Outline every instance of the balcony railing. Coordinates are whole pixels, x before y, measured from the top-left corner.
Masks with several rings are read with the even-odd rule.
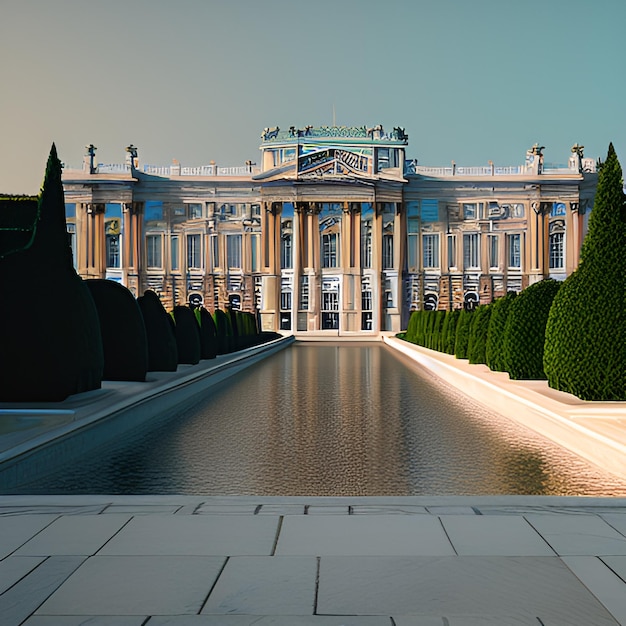
[[[203,166],[193,167],[185,167],[175,164],[168,166],[159,166],[146,164],[137,169],[146,174],[163,177],[182,176],[249,176],[260,173],[260,167],[253,165],[222,167],[211,164]],[[96,165],[95,174],[130,174],[131,170],[130,165],[126,163],[114,164],[101,164]],[[76,168],[69,165],[64,165],[64,171],[89,171],[88,165],[80,168]]]

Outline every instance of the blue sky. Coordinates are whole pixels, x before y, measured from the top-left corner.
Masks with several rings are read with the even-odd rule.
[[[574,143],[585,145],[585,156],[604,158],[611,140],[622,160],[626,159],[625,105],[626,101],[626,1],[617,0],[175,0],[0,0],[0,193],[38,193],[50,145],[54,140],[62,161],[79,167],[86,143],[98,146],[97,162],[123,163],[127,144],[138,146],[140,162],[166,166],[176,159],[184,165],[204,165],[213,160],[222,165],[239,165],[250,159],[257,162],[262,128],[332,124],[351,126],[404,126],[409,136],[409,155],[425,165],[482,165],[491,160],[500,165],[522,164],[526,150],[536,142],[546,146],[545,161],[565,164]]]

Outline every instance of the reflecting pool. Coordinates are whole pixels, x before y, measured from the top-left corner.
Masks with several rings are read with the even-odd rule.
[[[599,469],[539,435],[485,409],[382,343],[344,344],[297,343],[225,382],[191,410],[171,418],[156,419],[152,429],[144,428],[35,484],[19,489],[19,493],[258,495],[358,496],[527,494],[546,495],[626,495],[626,482]]]

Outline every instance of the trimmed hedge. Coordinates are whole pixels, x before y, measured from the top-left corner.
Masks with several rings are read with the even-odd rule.
[[[562,283],[551,279],[546,279],[531,285],[525,289],[515,298],[510,306],[506,324],[503,346],[503,352],[506,368],[511,379],[545,379],[543,360],[546,324],[551,305]]]
[[[173,320],[163,306],[158,295],[153,290],[147,290],[137,301],[143,318],[147,336],[148,354],[148,371],[176,371],[178,363],[178,351]]]
[[[85,281],[97,308],[104,354],[103,380],[145,381],[148,365],[148,344],[146,330],[142,314],[136,299],[126,287],[114,281],[102,279],[91,279]]]
[[[496,371],[506,371],[505,359],[503,355],[503,345],[507,319],[511,304],[516,296],[516,292],[509,292],[504,296],[493,301],[489,324],[485,352],[486,363],[491,370]]]
[[[590,217],[588,233],[583,243],[579,266],[565,281],[553,303],[547,323],[544,367],[550,386],[573,394],[585,400],[608,401],[626,401],[626,200],[623,190],[622,170],[612,144],[610,143],[606,160],[600,171],[593,210]]]
[[[460,310],[447,311],[442,332],[442,343],[441,350],[448,354],[454,354],[456,338],[456,328],[460,314]]]
[[[218,351],[218,347],[217,332],[213,318],[205,307],[194,308],[194,314],[198,323],[200,331],[201,355],[201,359],[211,359],[216,358]]]
[[[235,350],[233,336],[233,332],[231,324],[230,316],[222,310],[216,309],[213,315],[217,331],[218,354],[226,354]]]

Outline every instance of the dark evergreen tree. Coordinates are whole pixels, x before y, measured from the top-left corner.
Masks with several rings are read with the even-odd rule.
[[[200,329],[201,347],[201,359],[211,359],[216,358],[218,352],[217,333],[213,318],[205,307],[194,308],[194,312]]]
[[[93,279],[85,281],[97,308],[104,355],[103,380],[145,381],[148,364],[148,346],[146,329],[140,308],[131,292],[124,286],[114,281],[101,279]]]
[[[418,311],[413,311],[410,316],[405,336],[405,340],[415,344],[416,341],[416,337],[418,318]]]
[[[444,324],[442,351],[448,354],[454,354],[456,338],[456,328],[460,313],[460,310],[457,309],[447,312],[446,318]]]
[[[467,358],[467,353],[470,331],[470,324],[473,316],[473,312],[464,308],[460,312],[456,327],[455,346],[454,353],[456,358],[463,359]]]
[[[599,175],[593,210],[589,222],[589,228],[582,247],[579,266],[567,279],[554,301],[547,324],[544,366],[550,386],[573,394],[585,400],[614,401],[626,401],[626,205],[623,187],[622,170],[613,146],[610,143],[607,156]]]
[[[213,315],[217,331],[218,354],[225,354],[234,351],[233,340],[233,335],[231,326],[230,317],[223,311],[219,309],[216,309]]]
[[[551,279],[546,279],[533,284],[526,288],[515,298],[510,306],[505,329],[503,347],[506,369],[511,379],[545,379],[543,360],[546,324],[551,305],[562,283]]]
[[[24,205],[32,214],[21,223],[30,221],[31,227],[25,238],[6,236],[3,243],[4,253],[0,255],[0,289],[2,304],[0,308],[0,401],[61,401],[70,395],[100,388],[104,363],[102,344],[96,308],[88,289],[74,270],[65,217],[65,203],[61,175],[61,165],[53,143],[48,160],[45,176],[36,211]]]
[[[503,297],[499,298],[494,301],[489,321],[489,325],[485,353],[486,363],[492,371],[506,371],[505,360],[503,356],[503,345],[506,322],[512,301],[516,296],[516,292],[509,292]]]
[[[490,318],[492,310],[492,304],[486,304],[478,307],[474,313],[473,318],[473,322],[470,329],[470,336],[468,342],[468,348],[467,357],[470,363],[475,364],[482,364],[486,363],[486,358],[485,354],[488,335]]]

